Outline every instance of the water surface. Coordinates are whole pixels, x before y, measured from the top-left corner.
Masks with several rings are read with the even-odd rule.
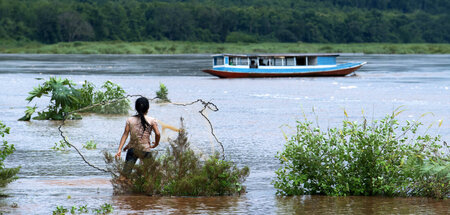
[[[304,196],[292,197],[278,197],[271,183],[280,164],[274,156],[283,149],[284,140],[281,129],[292,135],[292,131],[285,125],[295,126],[295,121],[301,119],[304,113],[311,119],[317,118],[322,128],[338,126],[344,118],[344,108],[352,120],[361,120],[363,112],[368,119],[383,117],[401,105],[406,111],[399,116],[401,120],[419,119],[427,125],[435,123],[429,133],[442,135],[444,140],[450,140],[450,60],[450,55],[346,55],[339,58],[340,62],[354,62],[365,61],[369,62],[352,77],[315,78],[223,79],[219,79],[202,73],[201,69],[210,68],[211,58],[205,55],[0,55],[0,120],[11,128],[11,134],[6,137],[18,150],[6,160],[7,166],[22,166],[18,179],[2,190],[11,196],[0,200],[1,210],[22,214],[32,213],[49,214],[59,205],[67,207],[85,205],[94,209],[105,203],[112,204],[116,213],[223,213],[227,214],[244,213],[255,214],[278,213],[282,214],[301,213],[339,214],[358,213],[390,213],[409,214],[413,213],[442,214],[449,212],[450,202],[419,198],[347,197]],[[99,86],[108,79],[119,84],[130,94],[140,94],[153,97],[161,82],[168,86],[170,99],[175,102],[190,102],[200,98],[215,103],[221,110],[207,113],[218,137],[224,144],[226,157],[241,166],[249,165],[251,172],[246,184],[247,192],[244,196],[197,198],[130,196],[113,196],[109,176],[86,165],[73,150],[66,153],[55,152],[50,149],[60,138],[57,128],[60,122],[53,121],[18,122],[28,104],[25,100],[29,91],[50,76],[68,77],[78,83],[88,80]],[[89,161],[98,166],[105,167],[100,150],[116,151],[124,127],[126,116],[90,114],[78,121],[68,121],[64,129],[70,141],[81,148],[86,141],[93,140],[97,143],[98,150],[82,150]],[[149,115],[176,126],[180,116],[185,118],[192,145],[196,150],[206,154],[219,147],[209,134],[208,126],[198,113],[202,106],[181,107],[152,104]],[[42,98],[35,103],[43,110],[48,102],[48,98]],[[169,145],[163,141],[157,150],[162,150]],[[440,128],[435,125],[442,119],[443,123]],[[432,113],[420,118],[423,113]]]

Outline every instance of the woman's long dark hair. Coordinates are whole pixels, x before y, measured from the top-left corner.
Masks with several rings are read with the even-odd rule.
[[[148,99],[144,97],[141,97],[137,99],[135,103],[135,108],[138,114],[134,116],[136,116],[140,118],[142,127],[144,132],[150,125],[146,120],[144,115],[146,114],[149,108],[149,103]]]

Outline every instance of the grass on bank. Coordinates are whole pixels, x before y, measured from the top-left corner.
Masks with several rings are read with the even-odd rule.
[[[221,43],[199,42],[175,41],[158,41],[136,42],[109,41],[97,42],[64,42],[53,44],[44,44],[32,41],[0,41],[0,53],[18,53],[41,54],[202,54],[225,53],[354,53],[377,54],[450,54],[450,44],[429,44],[425,43],[403,44],[381,43],[367,43],[335,44],[295,43],[279,43],[275,42],[253,43]]]

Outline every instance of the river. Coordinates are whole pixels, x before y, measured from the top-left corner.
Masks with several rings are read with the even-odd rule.
[[[201,69],[210,68],[211,60],[208,55],[37,55],[14,54],[0,56],[0,120],[12,129],[6,137],[8,142],[15,145],[16,150],[5,162],[7,167],[22,166],[18,179],[1,190],[10,196],[0,199],[0,211],[19,214],[51,214],[59,205],[67,207],[86,205],[91,209],[97,208],[104,203],[112,204],[115,214],[169,213],[272,214],[312,213],[317,214],[368,214],[373,213],[388,214],[445,214],[450,212],[450,201],[421,198],[355,197],[302,196],[294,197],[280,197],[271,183],[280,164],[274,156],[283,149],[284,141],[283,133],[292,134],[291,128],[304,114],[311,119],[317,119],[322,128],[339,126],[344,117],[344,109],[352,120],[361,120],[363,114],[370,119],[379,119],[399,107],[405,111],[399,115],[399,120],[411,120],[420,119],[426,126],[434,124],[429,133],[442,135],[444,140],[450,140],[450,55],[367,55],[353,54],[340,56],[337,62],[369,62],[350,77],[239,79],[221,79],[201,73]],[[169,98],[174,102],[191,102],[200,98],[215,103],[219,108],[218,112],[207,112],[214,127],[215,133],[224,146],[226,158],[241,166],[250,166],[250,175],[245,183],[247,193],[241,196],[188,198],[184,197],[114,196],[108,175],[86,165],[74,150],[64,153],[52,151],[51,147],[60,140],[57,121],[17,121],[23,114],[28,104],[25,99],[31,90],[50,76],[66,77],[78,83],[88,80],[99,86],[107,80],[120,84],[130,94],[140,94],[153,97],[161,82],[169,88]],[[81,150],[88,160],[97,166],[105,167],[101,151],[115,152],[125,124],[126,116],[89,114],[83,116],[83,120],[69,121],[63,128],[70,141],[81,148],[82,144],[92,140],[97,143],[97,150]],[[185,117],[191,143],[197,151],[207,154],[220,148],[213,140],[205,121],[198,113],[202,106],[197,105],[185,107],[151,104],[149,115],[169,124],[178,125],[179,117]],[[48,97],[34,101],[41,111],[48,103]],[[163,151],[169,144],[163,141],[157,150]],[[443,120],[442,126],[438,127],[438,120]]]

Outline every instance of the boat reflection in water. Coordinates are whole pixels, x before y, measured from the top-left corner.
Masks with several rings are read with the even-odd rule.
[[[366,62],[336,64],[336,58],[340,55],[336,54],[252,54],[248,55],[230,54],[222,54],[218,55],[213,55],[213,68],[202,71],[222,78],[245,78],[268,77],[297,77],[330,76],[344,76],[354,72],[365,64]]]

